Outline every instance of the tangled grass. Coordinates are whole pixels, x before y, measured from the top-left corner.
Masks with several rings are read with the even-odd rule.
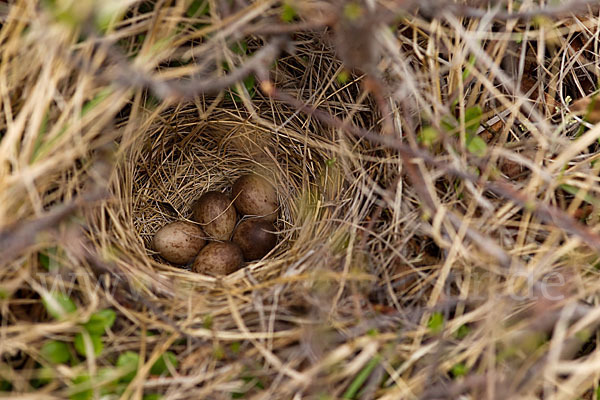
[[[598,391],[598,252],[600,248],[598,193],[600,119],[595,103],[600,59],[598,7],[591,1],[575,1],[546,6],[529,2],[417,4],[393,1],[233,1],[100,2],[59,0],[40,3],[22,0],[0,9],[0,265],[0,395],[9,398],[319,399],[596,398]],[[165,263],[149,246],[153,233],[170,221],[190,217],[189,204],[205,190],[227,190],[235,179],[252,170],[275,182],[282,209],[276,225],[280,242],[269,256],[225,277],[205,276]]]

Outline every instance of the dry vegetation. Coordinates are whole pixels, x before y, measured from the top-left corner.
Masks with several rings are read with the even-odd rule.
[[[0,393],[10,399],[233,399],[592,399],[599,398],[600,252],[600,108],[595,104],[600,68],[600,19],[595,1],[477,1],[430,1],[192,0],[150,1],[20,0],[0,5]],[[254,170],[276,182],[280,201],[279,242],[272,255],[223,278],[205,276],[163,262],[149,247],[152,236],[164,223],[190,216],[189,203],[206,190],[226,190],[237,177]]]

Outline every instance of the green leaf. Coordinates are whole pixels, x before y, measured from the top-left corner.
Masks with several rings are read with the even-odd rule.
[[[354,21],[361,17],[364,13],[364,8],[357,2],[348,2],[344,7],[343,13],[345,18],[346,18],[351,21]]]
[[[55,376],[54,369],[45,365],[44,367],[34,369],[35,374],[35,378],[31,380],[31,384],[34,388],[38,388],[45,385],[49,384],[53,380]]]
[[[377,328],[370,328],[366,333],[367,335],[375,337],[376,336],[380,333]]]
[[[575,335],[575,336],[580,342],[584,343],[588,341],[592,335],[592,334],[589,329],[585,329],[585,328],[581,330],[576,332]]]
[[[379,363],[381,361],[381,357],[377,355],[371,359],[363,369],[362,369],[351,383],[346,391],[342,397],[344,399],[354,399],[359,390],[371,374],[374,369]]]
[[[82,387],[73,390],[69,398],[72,400],[89,400],[93,398],[93,390],[90,388],[88,388],[90,382],[90,378],[88,374],[84,374],[78,376],[73,379],[73,384]]]
[[[293,21],[297,14],[297,13],[293,6],[288,2],[284,2],[282,11],[281,18],[284,22],[289,23]]]
[[[37,153],[43,142],[43,139],[47,132],[48,121],[49,117],[49,113],[47,110],[44,114],[36,139],[34,143],[34,149],[33,147],[32,157],[30,161],[33,161],[34,157]]]
[[[96,3],[96,8],[94,16],[97,28],[102,32],[112,31],[117,23],[122,20],[126,13],[127,9],[127,2],[119,0],[104,0]]]
[[[96,376],[95,383],[101,386],[100,394],[103,395],[117,394],[118,388],[119,388],[117,375],[119,375],[118,371],[113,367],[102,367],[99,368]]]
[[[206,0],[194,0],[188,8],[186,12],[187,17],[192,18],[194,18],[205,15],[208,13],[209,9],[209,2]]]
[[[349,72],[345,69],[343,69],[337,74],[336,79],[340,84],[345,84],[349,81],[350,77],[350,76]]]
[[[143,400],[159,400],[163,399],[163,396],[160,394],[152,393],[154,394],[147,394],[143,396]]]
[[[89,336],[91,341],[95,356],[99,356],[103,349],[104,345],[102,339],[100,335],[90,334]],[[78,333],[75,337],[74,342],[74,346],[78,354],[83,355],[81,356],[86,356],[86,349],[85,344],[84,337],[82,333]]]
[[[429,147],[433,144],[438,141],[439,137],[439,133],[438,132],[435,128],[429,126],[424,128],[420,131],[420,132],[418,136],[418,141],[424,145],[428,147]]]
[[[445,130],[447,134],[448,133],[455,133],[457,132],[458,122],[452,115],[444,115],[441,120],[440,123],[441,128]]]
[[[255,77],[254,75],[250,75],[243,81],[244,83],[244,85],[249,94],[251,98],[253,98],[255,93],[254,89],[255,85]]]
[[[93,9],[93,3],[89,1],[57,1],[49,0],[44,2],[44,4],[56,21],[68,26],[69,27],[75,29],[82,23],[87,20]]]
[[[81,112],[81,116],[83,117],[97,106],[111,94],[113,90],[110,86],[99,91],[94,98],[87,102],[82,106]]]
[[[70,356],[68,345],[66,343],[59,341],[53,340],[45,343],[42,347],[40,351],[43,357],[52,363],[57,364],[65,363],[69,360]]]
[[[239,353],[241,349],[241,342],[237,341],[231,343],[230,348],[231,352],[235,354]]]
[[[465,81],[469,76],[471,72],[472,68],[475,64],[476,58],[474,54],[471,54],[468,61],[467,66],[463,71],[462,76],[462,80]]]
[[[470,333],[470,329],[467,325],[463,324],[458,329],[455,334],[455,337],[460,340],[466,337]]]
[[[91,315],[89,320],[83,325],[86,330],[91,334],[102,335],[109,328],[114,324],[116,317],[116,313],[111,309],[103,309]]]
[[[131,351],[127,351],[119,355],[116,365],[118,367],[127,373],[121,379],[122,382],[131,382],[136,376],[140,358],[138,353]]]
[[[50,271],[50,260],[48,255],[43,253],[39,253],[38,255],[38,259],[41,266],[48,271]]]
[[[245,78],[242,82],[247,91],[250,98],[253,99],[256,93],[255,86],[255,75],[250,75]],[[232,86],[232,92],[230,96],[233,101],[237,103],[241,103],[242,102],[237,86]]]
[[[45,293],[42,297],[42,301],[48,313],[56,319],[61,319],[74,312],[77,310],[75,303],[71,300],[69,296],[59,293]]]
[[[62,126],[58,133],[46,142],[42,140],[44,135],[38,137],[39,141],[34,146],[34,151],[31,158],[30,162],[32,163],[41,158],[45,154],[52,149],[52,148],[59,140],[64,134],[67,131],[68,125],[64,125],[66,126]]]
[[[434,312],[431,316],[429,320],[427,325],[429,329],[430,329],[432,333],[438,333],[442,331],[444,323],[444,317],[442,313],[440,312]]]
[[[58,258],[58,248],[54,247],[49,247],[45,251],[38,253],[38,260],[43,268],[47,271],[53,271],[59,268],[56,261]]]
[[[482,115],[482,111],[479,106],[475,106],[469,108],[465,110],[465,133],[472,136],[476,134],[480,126]]]
[[[170,374],[169,370],[167,366],[167,362],[171,364],[176,369],[178,365],[178,361],[174,353],[167,351],[153,364],[150,370],[150,374],[157,375]]]
[[[451,368],[450,372],[452,376],[456,378],[461,377],[466,375],[468,371],[468,369],[464,363],[457,363]]]
[[[467,138],[467,147],[468,151],[477,156],[481,157],[485,155],[487,151],[487,144],[481,137],[477,136],[472,136],[474,137]]]
[[[568,193],[573,195],[576,196],[581,189],[575,186],[566,184],[561,184],[559,187]],[[594,206],[595,207],[600,207],[600,199],[597,199],[588,193],[583,196],[583,201]]]
[[[226,355],[225,350],[223,347],[223,346],[216,344],[213,348],[213,355],[217,360],[221,360],[225,358]]]
[[[236,54],[241,55],[246,55],[248,51],[248,47],[247,42],[243,40],[244,41],[235,42],[231,47],[231,51]]]

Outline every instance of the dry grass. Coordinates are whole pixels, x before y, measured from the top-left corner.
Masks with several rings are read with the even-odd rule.
[[[599,13],[579,0],[577,15],[564,14],[565,5],[547,8],[543,18],[510,18],[483,5],[426,6],[418,10],[394,1],[351,3],[255,1],[251,4],[210,1],[125,2],[122,9],[91,1],[21,2],[2,8],[0,39],[0,394],[10,398],[137,398],[159,393],[166,399],[329,399],[338,398],[417,399],[595,398],[598,384],[599,294],[598,252],[600,127],[593,101],[599,77]],[[205,190],[228,190],[235,179],[252,170],[275,182],[280,200],[279,243],[268,257],[226,277],[203,276],[165,263],[148,247],[153,233],[166,222],[189,217],[189,203]],[[73,345],[82,337],[90,355],[93,348],[83,324],[103,308],[116,311],[116,322],[100,335],[105,348],[95,356],[78,356]],[[219,79],[233,69],[241,77],[257,75],[257,82],[218,91]],[[43,349],[50,340],[67,343],[68,359],[53,363]],[[77,309],[54,319],[47,310],[61,306],[59,293],[69,294]],[[167,350],[177,359],[158,375],[150,369]],[[117,359],[137,353],[135,378]],[[95,31],[99,14],[116,17],[107,30]],[[350,45],[367,46],[370,57],[355,57]],[[279,21],[292,8],[299,14],[291,25]],[[323,113],[300,108],[286,95],[316,107]],[[300,31],[273,43],[272,32]],[[537,5],[526,1],[520,11],[536,14]],[[501,10],[518,10],[520,2],[502,2]],[[194,82],[206,92],[189,98]],[[431,143],[421,143],[424,132],[436,132]],[[356,69],[348,73],[339,57]],[[370,6],[382,13],[371,19]],[[287,48],[272,64],[279,47]]]

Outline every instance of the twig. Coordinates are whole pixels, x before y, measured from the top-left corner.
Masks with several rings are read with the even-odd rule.
[[[456,16],[463,17],[479,18],[490,17],[497,20],[526,20],[538,17],[546,17],[557,18],[575,13],[584,9],[588,6],[599,4],[597,0],[573,0],[560,5],[543,7],[525,11],[517,11],[513,12],[501,11],[498,6],[494,9],[478,9],[471,6],[450,1],[440,4],[438,0],[420,1],[413,1],[408,8],[405,1],[399,0],[399,8],[404,9],[418,9],[425,15],[432,17],[438,17],[448,12]]]
[[[250,75],[266,68],[276,59],[290,41],[282,35],[274,38],[246,61],[243,65],[221,78],[211,76],[193,77],[189,80],[168,80],[164,81],[158,80],[141,71],[134,69],[116,49],[112,48],[110,55],[117,63],[119,70],[118,75],[114,81],[118,84],[125,87],[147,88],[151,90],[159,97],[164,100],[190,100],[202,94],[215,94],[241,81]]]
[[[310,32],[324,29],[324,27],[329,26],[334,22],[333,18],[320,20],[301,22],[293,24],[284,24],[278,23],[261,25],[249,28],[244,31],[244,35],[272,35],[291,34],[301,32]]]
[[[46,231],[54,230],[58,225],[62,221],[83,207],[88,207],[92,204],[107,197],[108,193],[106,189],[99,188],[91,192],[75,199],[68,203],[59,205],[43,216],[30,221],[25,222],[19,221],[9,226],[3,227],[0,231],[0,255],[1,253],[0,266],[4,265],[20,255],[30,246],[34,244],[38,239],[40,234]]]
[[[589,228],[577,222],[569,215],[559,208],[541,203],[519,190],[499,176],[494,182],[482,182],[478,176],[462,171],[450,166],[446,163],[437,160],[426,150],[413,148],[388,135],[380,135],[343,121],[338,118],[304,103],[287,94],[276,89],[269,80],[262,80],[261,85],[262,90],[273,98],[288,104],[309,115],[313,116],[331,127],[343,130],[359,138],[363,138],[374,144],[382,145],[397,150],[413,181],[413,185],[420,186],[425,183],[417,180],[420,175],[416,171],[417,167],[413,160],[420,159],[438,168],[459,178],[482,184],[486,190],[503,197],[535,213],[544,221],[560,228],[578,237],[591,247],[600,253],[600,236]],[[426,206],[432,212],[435,208],[431,198],[425,197],[423,200]]]
[[[98,201],[106,199],[110,196],[108,185],[109,178],[113,168],[111,149],[107,146],[97,149],[96,159],[88,171],[88,179],[84,185],[83,193],[69,202],[58,205],[41,217],[28,221],[18,221],[8,226],[0,227],[0,266],[4,265],[20,255],[30,246],[37,242],[41,233],[54,230],[58,227],[59,223],[77,211],[84,208],[94,206]]]
[[[521,12],[510,12],[495,10],[484,10],[472,8],[463,4],[449,3],[448,5],[452,13],[456,15],[468,17],[479,18],[488,17],[491,13],[494,19],[510,20],[519,19],[529,19],[537,17],[550,17],[557,18],[566,15],[570,15],[585,8],[590,5],[598,4],[598,0],[573,0],[558,6],[549,6]],[[436,9],[443,12],[443,7],[436,6]]]

